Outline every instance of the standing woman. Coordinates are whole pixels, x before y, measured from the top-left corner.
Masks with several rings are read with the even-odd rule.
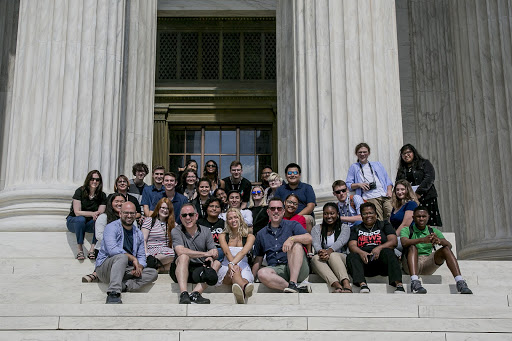
[[[181,189],[184,196],[191,202],[197,197],[197,189],[196,191],[197,183],[197,175],[195,171],[191,169],[187,169],[183,172],[182,181],[182,187]]]
[[[279,175],[278,173],[273,172],[267,177],[269,185],[270,186],[265,189],[265,198],[267,206],[269,202],[272,198],[273,198],[276,192],[277,188],[279,188],[282,184],[282,179]]]
[[[211,184],[211,190],[210,194],[214,194],[212,193],[218,188],[224,188],[224,182],[223,180],[219,178],[218,171],[218,167],[217,163],[213,160],[210,160],[205,163],[205,165],[203,173],[203,177],[205,177],[209,179]]]
[[[92,170],[87,175],[83,185],[76,190],[73,196],[70,212],[66,219],[66,224],[69,231],[76,234],[77,246],[78,251],[76,257],[79,260],[84,260],[83,243],[86,232],[94,233],[94,227],[96,219],[105,211],[107,200],[106,195],[102,190],[102,178],[99,170]],[[93,260],[95,257],[94,247],[96,242],[96,238],[93,234],[92,246],[88,253],[88,258]]]
[[[412,185],[421,206],[425,206],[428,210],[430,218],[427,224],[430,226],[442,226],[442,222],[438,206],[437,197],[438,197],[436,189],[434,185],[435,175],[435,171],[433,166],[430,161],[422,157],[417,151],[414,146],[410,144],[405,144],[400,150],[399,162],[396,180],[405,179]]]
[[[110,195],[109,196],[109,200],[110,196],[116,193],[119,193],[124,195],[126,199],[134,204],[137,212],[136,217],[137,221],[141,216],[141,209],[140,204],[137,198],[129,193],[128,191],[129,187],[129,179],[124,175],[120,175],[116,178],[114,186],[114,193]]]
[[[314,271],[321,277],[332,287],[336,293],[350,293],[352,292],[346,267],[346,254],[348,241],[350,237],[350,225],[346,223],[342,224],[339,216],[337,204],[330,202],[323,206],[323,220],[321,224],[314,226],[311,233],[316,254],[312,259],[311,264]]]
[[[210,197],[211,182],[208,178],[204,177],[199,180],[197,188],[197,194],[196,198],[191,202],[195,206],[199,216],[199,218],[204,218],[206,215],[206,210],[205,205],[207,201]]]
[[[232,284],[232,291],[236,299],[237,303],[245,303],[245,298],[251,296],[254,288],[253,284],[254,278],[249,264],[247,255],[253,247],[255,240],[254,235],[249,233],[249,228],[245,222],[238,208],[231,208],[227,211],[224,231],[219,236],[219,241],[222,249],[225,255],[222,265],[218,272],[218,285],[223,284]]]
[[[151,216],[146,218],[145,219],[142,226],[142,231],[144,238],[146,250],[146,256],[151,255],[160,260],[163,266],[163,269],[157,269],[160,271],[168,271],[174,258],[174,252],[172,245],[171,231],[175,226],[175,218],[173,205],[169,199],[165,197],[159,200]]]
[[[380,220],[388,220],[392,210],[391,200],[393,184],[386,171],[383,165],[379,162],[374,161],[370,162],[368,159],[370,155],[370,148],[368,144],[364,143],[359,143],[355,148],[355,153],[358,159],[357,162],[351,165],[348,171],[346,182],[347,187],[368,202],[372,202],[376,207],[377,218]]]

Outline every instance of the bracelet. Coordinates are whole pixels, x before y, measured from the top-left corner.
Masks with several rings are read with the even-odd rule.
[[[232,266],[236,265],[232,262],[229,262],[228,265],[234,265]]]

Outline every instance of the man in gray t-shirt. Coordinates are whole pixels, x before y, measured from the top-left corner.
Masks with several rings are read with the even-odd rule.
[[[194,205],[187,203],[182,206],[180,213],[181,221],[181,225],[171,230],[172,242],[175,253],[175,259],[169,273],[172,279],[179,284],[180,290],[180,304],[188,304],[192,303],[203,304],[209,304],[210,300],[202,297],[201,294],[208,285],[213,285],[216,280],[216,273],[222,264],[217,260],[218,254],[210,229],[197,224],[198,214]],[[197,283],[191,295],[187,291],[187,282]],[[204,280],[199,281],[193,276],[194,274]],[[205,267],[209,262],[212,268]]]

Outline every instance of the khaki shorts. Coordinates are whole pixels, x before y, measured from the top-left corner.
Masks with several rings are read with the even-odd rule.
[[[426,256],[427,255],[422,255],[418,256],[418,275],[431,275],[443,264],[437,265],[435,262],[435,257],[434,259],[435,252],[432,252],[430,255]],[[403,269],[405,273],[410,274],[407,261],[407,257],[402,257],[402,263]]]
[[[287,281],[291,280],[290,279],[290,274],[288,266],[288,264],[281,264],[283,265],[272,266],[268,266],[268,268],[273,269],[276,273],[278,275]],[[302,264],[299,273],[297,281],[297,283],[300,283],[304,281],[309,275],[309,268],[306,256],[304,255]]]

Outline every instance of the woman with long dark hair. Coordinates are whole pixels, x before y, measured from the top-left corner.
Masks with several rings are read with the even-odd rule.
[[[137,212],[136,217],[137,221],[141,216],[141,207],[139,202],[137,198],[128,192],[129,188],[129,179],[124,175],[120,175],[116,178],[114,186],[114,193],[109,195],[108,200],[111,195],[112,195],[116,193],[119,193],[125,196],[126,200],[132,202],[135,206]]]
[[[216,189],[219,188],[224,188],[224,182],[223,180],[219,178],[218,167],[217,163],[213,160],[208,160],[205,164],[203,172],[203,177],[210,179],[211,187],[210,193],[213,194]]]
[[[206,210],[205,205],[210,196],[211,183],[209,179],[204,177],[198,181],[197,190],[197,194],[196,198],[191,202],[195,206],[199,216],[199,218],[204,218],[206,215]]]
[[[189,202],[192,202],[197,196],[197,182],[198,178],[196,173],[194,170],[190,169],[186,169],[183,173],[182,178],[182,183],[181,190],[183,195],[187,198]]]
[[[84,260],[83,244],[86,232],[93,233],[96,220],[105,210],[107,202],[106,194],[102,190],[102,180],[101,173],[97,170],[91,170],[87,175],[83,185],[76,190],[72,198],[72,203],[69,214],[66,219],[66,224],[69,231],[76,234],[78,252],[75,259]],[[88,258],[94,261],[95,257],[94,249],[97,237],[93,236],[91,247],[88,253]]]
[[[427,224],[431,226],[442,226],[442,222],[438,206],[437,198],[438,196],[434,183],[435,177],[435,171],[431,162],[420,155],[414,146],[410,144],[405,144],[400,150],[397,175],[395,180],[406,179],[412,185],[421,206],[425,206],[428,210],[430,218]]]
[[[313,240],[313,244],[316,254],[312,259],[311,264],[314,272],[321,276],[330,286],[334,288],[334,292],[339,293],[351,293],[352,291],[346,267],[346,259],[347,245],[350,235],[350,225],[345,223],[343,225],[339,217],[337,204],[331,202],[324,204],[323,211],[323,220],[321,224],[314,226],[311,233]]]

